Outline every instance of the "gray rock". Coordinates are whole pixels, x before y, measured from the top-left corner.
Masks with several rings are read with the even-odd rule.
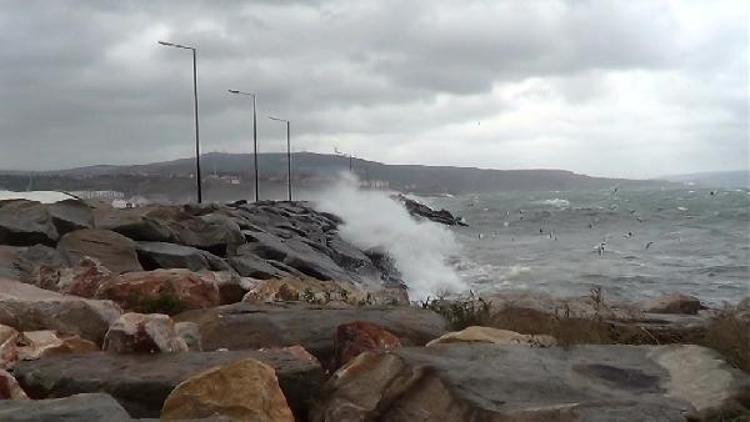
[[[59,234],[45,205],[36,202],[23,200],[0,201],[0,244],[15,246],[28,246],[39,244],[54,246],[59,238]]]
[[[165,399],[179,383],[201,371],[247,358],[254,358],[269,365],[275,369],[281,387],[292,409],[298,417],[306,414],[310,400],[323,381],[323,370],[317,361],[302,358],[291,351],[277,349],[261,351],[194,352],[147,355],[120,355],[105,353],[91,353],[84,355],[61,355],[34,361],[22,362],[15,367],[14,374],[22,387],[31,398],[45,398],[62,397],[85,392],[108,392],[134,417],[158,417]]]
[[[0,420],[7,422],[56,422],[60,421],[71,422],[110,422],[133,421],[126,410],[110,395],[101,393],[93,393],[89,394],[78,394],[63,398],[44,400],[0,400]]]
[[[226,256],[234,251],[236,247],[244,243],[244,238],[238,225],[230,218],[226,216],[218,214],[210,214],[195,217],[176,222],[170,222],[170,227],[176,232],[179,243],[205,250],[219,256]]]
[[[95,216],[96,228],[111,230],[119,233],[131,239],[141,241],[155,241],[170,242],[175,241],[176,235],[169,226],[167,222],[176,218],[177,213],[167,208],[156,208],[148,207],[146,208],[118,209],[110,208],[100,208],[95,211]]]
[[[352,275],[348,274],[327,255],[312,247],[299,238],[294,237],[285,239],[266,233],[253,233],[246,245],[241,246],[241,250],[245,253],[250,253],[265,259],[278,261],[296,269],[306,275],[320,280],[351,279]]]
[[[94,227],[94,218],[93,209],[82,201],[74,199],[69,199],[48,205],[47,209],[56,228],[60,236],[72,231]]]
[[[136,252],[136,244],[130,239],[118,233],[109,230],[95,229],[83,229],[66,234],[56,246],[71,266],[77,266],[83,256],[88,256],[95,259],[114,273],[123,273],[143,270]]]
[[[122,313],[119,307],[110,301],[84,299],[76,296],[64,295],[12,280],[0,279],[0,324],[8,325],[20,331],[47,330],[54,330],[67,334],[75,334],[94,342],[100,344],[111,323],[119,317]]]
[[[22,277],[22,273],[16,265],[17,258],[27,248],[14,246],[0,245],[0,278],[6,278],[20,280]]]
[[[161,268],[167,269],[176,268],[186,268],[192,271],[211,270],[216,269],[211,267],[212,262],[216,266],[222,260],[207,252],[192,247],[163,242],[150,242],[142,241],[137,243],[136,248],[139,260],[146,271]],[[211,261],[209,262],[208,256],[211,256]]]
[[[187,345],[189,350],[198,352],[203,351],[202,340],[198,325],[192,322],[180,322],[175,324],[175,329],[178,335],[184,340]]]
[[[324,388],[318,409],[312,417],[313,421],[334,420],[342,422],[373,419],[393,421],[496,421],[501,420],[580,421],[684,421],[689,414],[698,418],[708,414],[730,416],[742,411],[740,402],[747,399],[750,386],[748,375],[729,366],[709,349],[688,345],[654,346],[588,345],[567,349],[554,347],[531,349],[518,345],[454,344],[431,348],[402,348],[383,353],[361,355],[334,375]]]
[[[252,349],[271,346],[283,347],[298,344],[302,346],[322,362],[327,362],[332,358],[336,328],[340,325],[357,321],[366,321],[380,325],[398,337],[404,345],[423,345],[447,332],[447,323],[442,317],[430,311],[404,306],[360,307],[326,307],[295,303],[256,304],[239,303],[208,309],[188,311],[174,317],[175,321],[192,321],[199,325],[205,351],[226,348],[230,350]]]
[[[20,279],[23,281],[34,283],[36,274],[41,267],[52,268],[61,268],[67,266],[67,262],[60,252],[53,248],[39,244],[24,249],[16,256],[15,266],[21,275]]]
[[[261,258],[248,251],[245,251],[243,247],[239,247],[236,255],[229,256],[227,260],[231,267],[244,277],[250,277],[260,279],[279,278],[287,276],[291,273],[281,268],[282,264],[272,265],[274,261]]]

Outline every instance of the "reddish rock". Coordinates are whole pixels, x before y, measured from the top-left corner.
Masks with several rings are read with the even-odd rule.
[[[120,275],[102,286],[95,296],[112,300],[128,310],[145,313],[163,313],[172,315],[185,310],[212,307],[220,304],[220,294],[216,283],[211,273],[203,274],[195,273],[185,269],[172,269],[168,270],[156,270],[148,272],[137,272]]]
[[[333,369],[339,368],[353,359],[363,352],[387,350],[401,347],[400,339],[380,326],[369,322],[360,321],[350,323],[341,325],[337,327],[334,348],[334,356]]]
[[[103,348],[106,351],[118,353],[162,353],[183,352],[189,350],[186,342],[178,333],[172,320],[169,316],[161,314],[150,314],[126,313],[113,323],[105,337]]]
[[[0,324],[0,369],[7,369],[12,367],[18,359],[18,355],[17,344],[21,334],[18,331],[11,327]]]
[[[76,267],[70,267],[56,268],[45,266],[40,266],[36,271],[33,277],[34,284],[42,288],[68,294],[90,298],[94,297],[99,288],[107,281],[113,277],[112,271],[100,264],[96,259],[87,256],[83,256]]]
[[[138,260],[135,242],[125,236],[109,230],[93,229],[83,229],[74,231],[63,236],[57,246],[59,250],[72,266],[76,265],[86,256],[92,257],[113,272],[118,274],[127,272],[142,271],[142,267]]]
[[[0,400],[28,400],[29,398],[12,375],[3,369],[0,369]]]

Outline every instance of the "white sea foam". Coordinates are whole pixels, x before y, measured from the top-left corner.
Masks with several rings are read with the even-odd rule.
[[[459,250],[452,233],[438,224],[427,221],[421,222],[414,220],[402,206],[389,197],[389,193],[380,191],[363,190],[358,188],[357,180],[352,176],[347,174],[342,176],[340,181],[331,188],[322,192],[315,202],[318,209],[336,214],[345,221],[340,228],[340,235],[345,239],[361,249],[382,248],[392,256],[409,289],[410,299],[415,300],[423,299],[441,292],[458,293],[468,290],[468,287],[445,261],[446,257],[458,254]]]
[[[55,191],[38,191],[18,192],[6,191],[0,190],[0,200],[23,199],[45,203],[54,203],[68,199],[73,199],[74,197],[66,193]]]
[[[557,198],[553,198],[555,199],[552,199],[541,201],[542,204],[549,205],[560,208],[562,208],[570,206],[570,202],[568,200]]]

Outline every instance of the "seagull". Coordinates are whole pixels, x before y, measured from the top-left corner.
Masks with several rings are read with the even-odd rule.
[[[645,245],[645,249],[649,249],[651,245],[655,243],[654,241],[650,241]]]

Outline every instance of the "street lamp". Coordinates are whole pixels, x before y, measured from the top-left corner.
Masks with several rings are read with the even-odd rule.
[[[285,119],[278,118],[273,116],[268,116],[269,119],[285,123],[286,125],[287,149],[288,178],[288,199],[291,203],[292,199],[292,186],[291,182],[292,178],[291,167],[291,161],[290,138],[290,121]]]
[[[195,47],[188,46],[162,41],[158,41],[158,44],[165,46],[188,50],[192,50],[193,68],[194,102],[195,137],[196,163],[196,171],[197,199],[198,203],[202,203],[202,186],[200,160],[199,122],[198,90],[197,87],[197,67],[196,62],[197,51]]]
[[[253,131],[254,153],[254,164],[255,198],[255,202],[257,202],[259,198],[259,187],[258,164],[257,137],[257,129],[256,106],[256,93],[241,92],[243,91],[229,89],[228,92],[238,95],[252,96],[253,106]]]

